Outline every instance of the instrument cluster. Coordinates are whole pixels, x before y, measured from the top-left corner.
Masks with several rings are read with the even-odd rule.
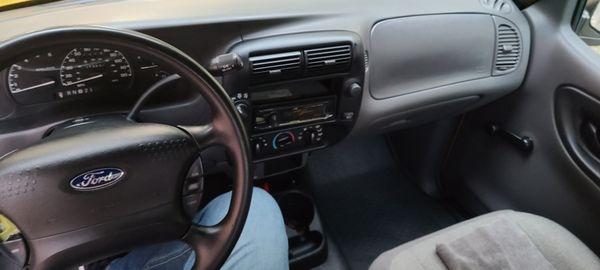
[[[19,103],[25,105],[110,94],[115,95],[124,94],[133,89],[136,80],[151,83],[163,77],[168,76],[169,72],[162,70],[160,66],[143,56],[139,55],[130,55],[126,52],[115,48],[92,46],[79,46],[56,48],[41,52],[37,52],[24,57],[9,67],[6,72],[6,85],[13,98]]]

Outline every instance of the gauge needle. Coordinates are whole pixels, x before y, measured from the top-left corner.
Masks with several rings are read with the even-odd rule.
[[[76,84],[93,80],[98,79],[103,77],[103,74],[99,74],[97,75],[83,79],[74,82],[70,82],[66,84],[64,84],[64,86],[68,86]]]
[[[26,91],[35,89],[46,86],[54,84],[56,82],[53,80],[51,81],[50,81],[42,83],[28,87],[24,88],[17,89],[14,91],[11,92],[13,93],[17,93]]]
[[[148,66],[143,66],[139,68],[142,70],[149,69],[158,67],[158,65],[150,65]]]

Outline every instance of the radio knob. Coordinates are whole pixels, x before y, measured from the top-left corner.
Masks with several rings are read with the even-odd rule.
[[[351,84],[347,87],[346,94],[347,96],[352,98],[355,97],[359,97],[362,92],[362,87],[358,82],[357,84],[356,82]]]

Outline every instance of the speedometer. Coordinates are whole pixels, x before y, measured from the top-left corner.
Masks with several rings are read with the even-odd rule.
[[[62,86],[67,89],[66,94],[83,94],[90,93],[107,88],[114,88],[118,89],[126,87],[131,84],[133,74],[131,66],[123,54],[117,50],[106,48],[96,48],[88,47],[86,48],[76,48],[71,50],[65,57],[62,62],[60,69],[60,79]]]

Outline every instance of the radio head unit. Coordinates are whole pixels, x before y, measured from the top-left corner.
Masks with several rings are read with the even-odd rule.
[[[282,104],[257,107],[254,112],[253,126],[254,130],[261,131],[292,126],[296,125],[313,123],[330,121],[335,119],[335,96],[329,97],[302,101],[298,101],[288,104]]]

